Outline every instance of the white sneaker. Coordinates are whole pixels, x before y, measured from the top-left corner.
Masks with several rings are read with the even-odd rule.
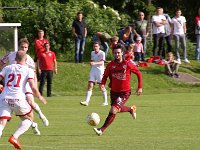
[[[181,59],[180,58],[176,60],[180,63],[178,64],[181,64]]]
[[[190,62],[187,58],[182,61],[186,63],[190,63]]]
[[[107,106],[109,104],[105,102],[101,104],[103,105],[101,106]]]
[[[84,106],[88,106],[89,104],[87,103],[89,102],[83,101],[79,103]]]
[[[134,120],[135,118],[136,120],[136,106],[134,104],[131,108],[131,112],[130,112]]]
[[[94,128],[93,128],[97,135],[100,136],[104,133],[100,130],[102,129]]]
[[[33,122],[32,125],[32,129],[34,134],[36,135],[40,135],[40,132],[38,128],[38,124]]]
[[[43,115],[39,115],[39,117],[42,121],[44,125],[45,126],[49,126],[49,122],[47,118]]]

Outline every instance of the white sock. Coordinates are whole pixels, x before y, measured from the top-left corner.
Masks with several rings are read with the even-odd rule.
[[[30,127],[32,123],[32,121],[28,119],[24,119],[26,120],[23,120],[20,124],[18,128],[13,135],[14,137],[18,139],[18,137],[27,131]]]
[[[34,128],[35,128],[37,123],[33,122],[32,122],[31,126]]]
[[[0,138],[1,138],[4,127],[4,126],[0,124]]]
[[[102,91],[103,96],[104,100],[104,103],[108,103],[107,100],[107,91],[105,90],[106,91]]]
[[[88,104],[92,95],[92,89],[91,91],[87,91],[86,98],[86,102],[88,102]]]
[[[36,102],[35,104],[35,108],[33,108],[36,113],[39,114],[39,115],[41,119],[44,115],[41,110],[38,104]]]

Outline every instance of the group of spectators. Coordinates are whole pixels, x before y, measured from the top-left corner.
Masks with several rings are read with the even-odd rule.
[[[152,16],[151,22],[146,21],[144,12],[139,12],[138,17],[133,23],[123,28],[118,31],[118,35],[111,37],[108,33],[98,32],[94,33],[94,42],[99,42],[102,48],[105,53],[106,58],[110,47],[112,49],[119,43],[124,46],[124,50],[128,50],[128,46],[133,47],[133,60],[137,62],[138,61],[145,61],[145,55],[147,50],[146,45],[147,38],[150,32],[148,28],[149,24],[152,24],[153,41],[153,45],[152,56],[159,56],[162,61],[166,59],[166,53],[172,53],[179,64],[182,62],[186,63],[190,63],[187,57],[186,40],[187,29],[186,22],[186,18],[182,14],[180,9],[175,10],[175,15],[171,18],[168,14],[164,12],[163,8],[159,7],[156,10],[156,14]],[[85,22],[83,18],[83,12],[77,12],[77,19],[73,21],[72,28],[73,34],[75,38],[75,63],[81,63],[83,58],[84,49],[85,41],[87,34],[87,27]],[[197,41],[197,45],[195,53],[195,59],[198,60],[200,59],[200,15],[200,7],[197,15],[195,18],[195,32]],[[174,40],[175,46],[173,50],[171,42],[173,38]],[[182,54],[180,54],[180,46],[182,49]],[[181,61],[181,55],[183,57]]]

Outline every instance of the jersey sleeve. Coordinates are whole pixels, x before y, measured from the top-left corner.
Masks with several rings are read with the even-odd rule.
[[[28,69],[29,73],[27,79],[27,80],[32,79],[34,79],[34,73],[33,69],[29,68]]]
[[[108,64],[104,72],[101,82],[102,85],[105,85],[108,77],[109,77],[110,73],[111,64],[112,62]]]
[[[26,63],[28,67],[34,70],[35,70],[35,64],[32,58],[28,55],[27,54],[27,58]]]
[[[101,61],[105,61],[105,52],[102,51],[101,60]]]
[[[0,59],[0,61],[4,64],[8,63],[9,59],[9,55],[12,53],[10,52],[8,53]]]
[[[130,68],[132,73],[136,74],[138,81],[138,88],[142,88],[142,75],[139,69],[138,70],[138,66],[137,68],[133,63],[129,62],[128,61],[128,65]]]

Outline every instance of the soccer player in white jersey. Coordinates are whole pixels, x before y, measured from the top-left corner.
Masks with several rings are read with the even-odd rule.
[[[29,83],[31,88],[34,93],[39,99],[41,101],[45,104],[46,104],[46,100],[42,97],[37,88],[34,81],[34,71],[26,66],[26,56],[27,56],[25,51],[19,50],[16,55],[16,64],[9,65],[3,68],[1,72],[0,73],[0,81],[4,80],[5,84],[3,92],[1,93],[0,100],[0,138],[5,127],[7,123],[11,118],[11,117],[14,111],[17,117],[18,115],[22,120],[19,126],[15,132],[8,140],[13,146],[19,150],[23,150],[18,140],[19,136],[26,132],[30,127],[32,125],[33,115],[31,106],[28,103],[25,95],[26,89],[25,84]]]
[[[39,114],[39,116],[42,120],[44,125],[47,126],[49,125],[49,122],[45,116],[42,112],[38,104],[36,103],[35,103],[33,94],[31,89],[30,88],[29,84],[27,84],[26,87],[26,98],[28,102],[37,114]],[[14,64],[16,63],[15,59],[16,57],[16,53],[18,52],[11,52],[1,58],[0,62],[0,66],[1,68],[7,64]],[[29,44],[28,40],[25,38],[24,38],[19,41],[19,50],[25,51],[25,53],[27,52]],[[26,53],[27,57],[26,60],[26,64],[27,66],[35,71],[35,64],[32,58],[27,54]],[[40,135],[40,131],[39,131],[37,123],[34,122],[32,125],[33,131],[36,135]],[[34,82],[35,80],[36,88],[37,86],[37,79],[35,74]]]
[[[104,72],[104,68],[105,54],[101,49],[100,51],[100,46],[98,42],[95,42],[93,45],[93,49],[95,50],[91,52],[91,62],[90,60],[91,69],[89,77],[88,86],[86,97],[85,101],[81,101],[80,104],[86,106],[88,106],[91,98],[92,94],[93,87],[96,82],[100,85],[102,77]],[[100,88],[100,91],[101,89],[103,95],[104,101],[102,104],[102,106],[104,106],[108,105],[107,98],[107,92],[105,88],[103,89]]]

